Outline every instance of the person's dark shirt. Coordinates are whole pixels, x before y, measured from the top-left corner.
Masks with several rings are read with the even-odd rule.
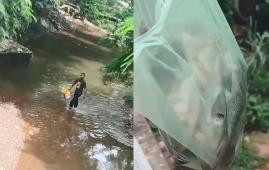
[[[76,85],[77,84],[76,83],[80,82],[81,84],[79,88],[76,87],[78,86],[76,86],[75,95],[81,95],[83,93],[83,89],[86,89],[86,83],[84,79],[83,78],[80,78],[76,79],[72,86]]]

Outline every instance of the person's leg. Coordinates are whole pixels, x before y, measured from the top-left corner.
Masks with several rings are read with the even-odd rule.
[[[76,100],[74,102],[74,107],[77,108],[78,104],[78,100],[81,95],[82,94],[76,96]]]
[[[77,97],[74,103],[74,107],[77,108],[78,104],[78,99]]]
[[[72,100],[70,101],[69,106],[69,107],[73,107],[77,105],[76,102],[78,97],[79,96],[75,94]]]
[[[69,104],[69,107],[72,108],[73,106],[73,99],[72,99]]]

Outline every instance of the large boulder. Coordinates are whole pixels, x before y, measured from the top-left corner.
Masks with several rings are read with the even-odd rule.
[[[10,40],[4,40],[0,42],[0,69],[2,68],[27,67],[33,55],[31,51],[27,48],[14,41]]]

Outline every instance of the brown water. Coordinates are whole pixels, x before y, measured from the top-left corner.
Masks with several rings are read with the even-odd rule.
[[[97,39],[93,37],[88,38],[85,36],[78,37],[67,33],[61,33],[50,35],[45,35],[26,44],[34,52],[34,57],[27,69],[21,70],[0,70],[0,95],[3,101],[12,101],[21,109],[23,120],[39,130],[26,143],[24,152],[37,158],[43,163],[44,169],[51,170],[125,170],[132,169],[133,165],[132,137],[130,133],[131,129],[130,124],[130,115],[123,105],[122,96],[125,94],[126,88],[120,85],[105,86],[102,82],[102,76],[100,69],[104,63],[110,61],[115,53],[108,48],[99,45]],[[68,100],[63,99],[60,93],[61,87],[68,86],[73,83],[74,79],[78,76],[80,72],[85,72],[87,76],[86,79],[89,95],[80,97],[79,109],[73,110],[68,110]]]

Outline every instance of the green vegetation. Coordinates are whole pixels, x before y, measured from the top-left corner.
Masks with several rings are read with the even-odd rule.
[[[106,72],[116,72],[122,74],[132,70],[133,66],[133,33],[134,29],[133,16],[128,16],[123,22],[119,23],[117,28],[113,31],[113,35],[114,43],[119,47],[122,49],[124,54],[120,57],[116,59],[106,66]]]
[[[126,65],[124,64],[130,61],[125,61],[129,59],[128,54],[127,54],[115,59],[106,65],[103,70],[104,72],[103,80],[105,84],[108,82],[118,81],[122,82],[126,85],[131,86],[133,83],[132,73],[131,69],[130,69],[132,65],[130,66],[129,67],[130,70],[122,72],[124,71],[121,70],[125,70],[122,68]]]
[[[121,3],[117,0],[75,0],[75,4],[78,4],[81,10],[80,15],[84,18],[85,18],[91,22],[110,31],[112,31],[118,23],[125,19],[131,12],[132,14],[132,1],[130,0],[125,0],[121,1]],[[122,5],[120,4],[125,3],[126,7],[121,7]]]
[[[237,155],[234,162],[232,167],[231,170],[253,170],[258,168],[263,164],[265,160],[257,156],[256,155],[255,150],[250,146],[249,142],[245,139],[242,143],[241,147],[240,147]],[[246,136],[245,138],[247,138]]]
[[[113,35],[114,43],[123,50],[123,55],[118,58],[114,59],[112,62],[107,64],[104,68],[104,74],[103,78],[104,82],[113,81],[118,80],[125,83],[126,85],[131,86],[133,85],[133,78],[132,74],[133,66],[133,41],[134,23],[134,19],[132,13],[130,13],[123,21],[119,23],[115,29],[113,31]],[[133,96],[132,94],[124,96],[123,98],[125,102],[125,103],[131,107],[133,107]]]
[[[114,43],[123,50],[123,55],[120,57],[115,59],[110,63],[105,66],[104,71],[105,72],[104,79],[105,83],[107,81],[119,80],[124,82],[128,85],[132,85],[132,81],[133,57],[133,33],[134,29],[133,16],[128,16],[124,21],[118,24],[118,26],[113,32]]]
[[[39,9],[45,9],[49,6],[56,6],[61,4],[64,0],[11,0],[0,0],[0,24],[1,22],[0,29],[0,39],[6,38],[15,39],[21,39],[29,29],[31,25],[31,24],[36,23],[38,19],[40,14]]]
[[[0,39],[7,38],[18,38],[22,36],[22,35],[27,29],[32,22],[36,21],[36,18],[32,9],[32,4],[31,0],[0,0],[0,24],[1,22],[0,29]]]
[[[118,28],[114,31],[115,41],[118,45],[120,47],[124,49],[126,54],[124,55],[123,60],[119,60],[121,61],[120,64],[121,72],[124,73],[133,69],[133,40],[134,24],[134,20],[133,16],[128,16],[123,22],[119,24]]]
[[[269,56],[268,57],[269,51],[269,33],[266,32],[261,35],[259,34],[250,34],[246,42],[250,45],[251,51],[246,58],[248,66],[248,93],[249,91],[248,98],[247,113],[251,122],[255,124],[259,125],[262,130],[269,130],[269,105],[268,101],[269,89],[268,82],[269,84],[269,74],[268,70]]]
[[[110,7],[106,4],[110,3],[106,0],[78,0],[77,3],[80,6],[81,10],[80,15],[86,18],[90,21],[99,26],[101,25],[101,26],[109,28],[110,25],[107,19],[108,18],[110,13],[108,7]]]

